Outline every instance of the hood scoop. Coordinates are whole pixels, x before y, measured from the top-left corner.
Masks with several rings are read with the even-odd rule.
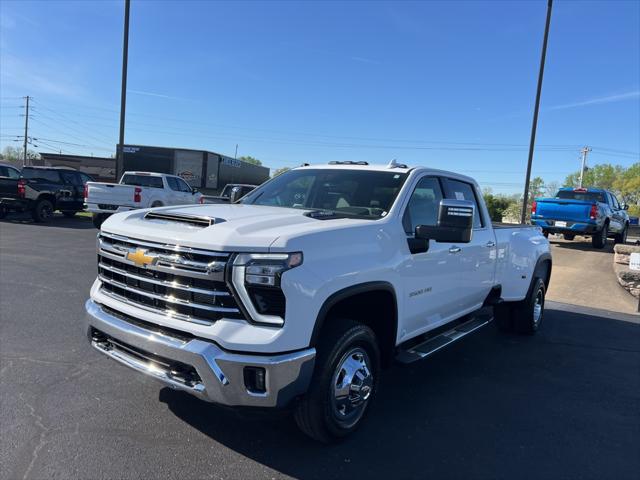
[[[179,223],[183,223],[194,226],[204,228],[215,224],[224,222],[225,220],[208,216],[192,215],[180,213],[181,214],[167,212],[155,211],[147,212],[144,217],[147,220],[156,220]]]

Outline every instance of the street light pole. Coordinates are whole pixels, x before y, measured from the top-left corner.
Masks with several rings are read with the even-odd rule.
[[[130,14],[130,0],[125,0],[124,34],[123,41],[123,54],[122,71],[121,94],[120,120],[119,139],[116,158],[116,182],[121,176],[124,169],[123,149],[124,141],[125,120],[126,98],[127,75],[128,57],[129,18]]]
[[[539,108],[544,71],[548,37],[550,24],[553,0],[548,0],[546,20],[544,36],[540,63],[538,80],[531,134],[525,185],[523,203],[521,215],[521,224],[526,223],[526,216],[529,193],[529,188],[533,156],[535,141]]]

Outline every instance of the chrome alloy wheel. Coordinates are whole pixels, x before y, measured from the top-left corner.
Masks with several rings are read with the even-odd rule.
[[[363,414],[373,389],[373,375],[371,371],[369,357],[365,350],[359,347],[355,347],[346,352],[340,360],[332,378],[332,409],[336,419],[347,428],[357,423]]]
[[[536,295],[533,308],[533,314],[534,328],[538,327],[542,318],[544,307],[544,293],[542,289],[539,289]]]

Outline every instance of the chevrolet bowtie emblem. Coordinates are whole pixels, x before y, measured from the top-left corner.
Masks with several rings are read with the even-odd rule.
[[[154,263],[157,257],[153,256],[147,255],[147,251],[143,249],[136,249],[135,252],[127,252],[126,258],[131,261],[136,265],[140,267],[143,267]]]

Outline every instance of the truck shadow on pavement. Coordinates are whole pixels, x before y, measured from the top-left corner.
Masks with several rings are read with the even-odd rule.
[[[581,311],[558,304],[547,308],[542,330],[534,338],[499,334],[491,324],[469,338],[423,361],[405,367],[395,366],[383,373],[378,396],[361,430],[339,444],[328,446],[317,444],[300,433],[291,419],[282,415],[249,419],[167,388],[160,390],[160,398],[175,415],[213,440],[212,448],[220,444],[283,474],[302,479],[367,478],[508,478],[553,478],[583,476],[590,478],[632,478],[640,469],[640,459],[637,455],[637,433],[640,429],[640,374],[640,326],[633,316]],[[263,471],[262,476],[271,477],[270,471]]]
[[[32,226],[35,227],[53,227],[69,229],[80,229],[82,230],[93,229],[97,231],[93,225],[90,217],[79,216],[75,216],[71,218],[67,218],[60,214],[56,214],[46,222],[36,222],[27,214],[10,214],[0,221],[0,226],[4,223],[9,223]]]

